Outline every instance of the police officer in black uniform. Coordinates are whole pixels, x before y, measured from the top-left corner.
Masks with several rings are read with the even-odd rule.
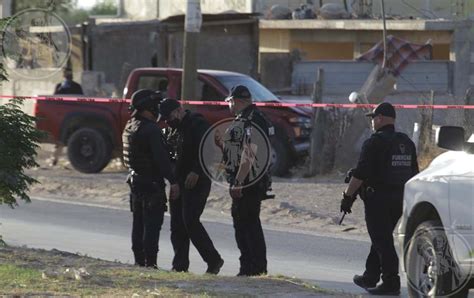
[[[160,105],[161,118],[173,129],[177,130],[176,174],[181,191],[181,196],[175,200],[170,200],[171,228],[171,239],[175,254],[172,264],[174,271],[187,272],[189,267],[189,246],[191,241],[198,251],[203,259],[209,265],[206,273],[217,274],[223,265],[224,261],[214,246],[206,230],[200,221],[200,216],[204,210],[211,187],[211,180],[204,172],[199,157],[200,144],[210,126],[203,116],[184,109],[176,99],[167,98]]]
[[[266,193],[270,185],[270,175],[268,166],[271,149],[269,138],[274,135],[274,128],[264,115],[252,102],[251,94],[247,87],[239,85],[233,88],[230,95],[226,100],[229,104],[230,111],[237,116],[227,130],[222,140],[215,143],[222,145],[224,163],[227,176],[227,180],[230,184],[230,194],[232,198],[232,215],[237,245],[241,253],[240,260],[240,268],[238,276],[249,276],[267,274],[266,246],[260,218],[261,201],[267,198]],[[257,136],[260,131],[261,138],[267,142],[257,142]],[[262,156],[268,158],[262,161]]]
[[[163,139],[160,128],[156,122],[159,110],[159,103],[162,98],[160,94],[150,90],[143,89],[137,91],[132,95],[130,108],[132,117],[127,123],[123,133],[123,154],[124,162],[129,170],[128,183],[131,189],[130,198],[130,206],[133,213],[132,246],[136,265],[157,268],[158,241],[166,207],[166,198],[164,177],[168,180],[171,186],[170,193],[170,200],[179,194],[179,187],[172,171],[170,160]]]
[[[402,213],[404,184],[419,171],[415,146],[408,136],[400,132],[396,132],[394,127],[396,115],[394,107],[388,102],[380,103],[372,112],[365,115],[372,118],[372,123],[375,133],[364,142],[357,166],[341,201],[341,210],[350,214],[355,195],[361,187],[365,187],[362,197],[364,201],[366,223],[372,246],[366,262],[366,268],[363,275],[355,275],[353,279],[354,283],[375,295],[396,295],[400,293],[399,263],[394,244],[392,233]],[[383,282],[377,286],[381,276]]]
[[[81,85],[74,81],[73,80],[73,73],[71,68],[64,68],[63,73],[64,81],[60,83],[57,84],[55,88],[54,95],[83,95],[83,91]]]
[[[74,81],[73,80],[73,74],[72,69],[67,67],[68,68],[63,69],[63,73],[64,81],[57,84],[54,91],[54,95],[83,95],[83,91],[81,85]],[[54,152],[52,157],[51,166],[55,166],[56,165],[63,150],[64,144],[60,142],[56,142]]]

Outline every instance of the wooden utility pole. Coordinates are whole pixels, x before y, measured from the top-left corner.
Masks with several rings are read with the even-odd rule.
[[[322,156],[321,152],[324,144],[324,140],[323,136],[325,127],[322,127],[320,119],[321,115],[321,108],[314,108],[313,110],[312,129],[310,141],[310,166],[308,176],[314,176],[320,173],[321,170]],[[322,99],[324,79],[324,70],[318,67],[317,71],[317,75],[314,84],[312,97],[313,103],[321,103]]]
[[[196,98],[195,89],[197,78],[197,55],[198,39],[202,21],[202,16],[200,6],[200,0],[187,0],[187,4],[185,22],[184,42],[183,61],[183,69],[181,93],[181,99],[186,100],[191,100]]]
[[[388,54],[387,52],[388,48],[387,41],[387,33],[386,20],[385,9],[384,0],[381,0],[381,9],[383,24],[383,38],[384,54],[383,59],[382,70],[386,68],[387,59]]]
[[[470,120],[474,117],[472,117],[473,114],[470,109],[465,109],[464,112],[464,127],[467,133],[467,135],[469,138],[473,132],[474,134],[474,120]],[[470,88],[468,88],[464,99],[464,105],[473,105],[474,103],[474,90]]]
[[[421,114],[420,133],[418,145],[418,152],[419,156],[423,156],[430,152],[430,148],[432,145],[432,137],[433,115],[433,111],[432,107],[434,104],[435,93],[432,89],[429,100],[424,100],[423,104],[431,106],[431,108],[421,110]]]

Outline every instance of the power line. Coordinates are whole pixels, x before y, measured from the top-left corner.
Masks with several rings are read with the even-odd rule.
[[[421,97],[427,100],[430,100],[431,94],[427,95],[429,93],[419,90],[416,86],[416,85],[409,80],[405,78],[405,77],[400,74],[399,73],[399,77],[409,85],[412,87],[415,92],[421,95]]]
[[[415,11],[419,13],[425,17],[430,18],[430,19],[434,17],[434,18],[438,18],[438,17],[433,11],[424,9],[420,9],[416,7],[411,4],[406,2],[406,0],[401,0],[402,3]],[[429,16],[424,13],[424,11],[429,13],[433,16],[431,17]]]

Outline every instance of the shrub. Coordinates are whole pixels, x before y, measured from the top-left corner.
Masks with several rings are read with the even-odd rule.
[[[43,137],[43,133],[39,131],[35,128],[35,118],[23,112],[21,109],[24,99],[15,98],[10,100],[5,104],[0,106],[0,204],[7,204],[12,208],[17,205],[17,198],[18,198],[30,203],[30,199],[27,193],[29,186],[37,181],[24,173],[26,169],[38,166],[35,159],[39,141]],[[2,63],[0,63],[0,82],[7,80],[6,73]]]

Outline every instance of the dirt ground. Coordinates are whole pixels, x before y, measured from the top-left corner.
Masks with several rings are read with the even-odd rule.
[[[338,225],[341,215],[339,208],[341,194],[346,186],[343,182],[345,173],[337,173],[330,176],[307,178],[303,178],[304,168],[293,169],[292,178],[274,178],[273,188],[276,198],[264,201],[262,205],[261,219],[263,224],[288,229],[294,229],[321,234],[335,235],[339,237],[360,238],[368,239],[364,220],[363,205],[361,201],[357,200],[354,205],[352,214],[346,215],[343,225]],[[42,197],[83,203],[96,204],[121,208],[128,208],[128,186],[125,182],[126,172],[122,166],[120,160],[113,160],[103,172],[98,174],[83,174],[75,171],[69,163],[66,156],[63,154],[56,166],[50,166],[53,147],[49,145],[42,145],[38,153],[38,160],[40,167],[27,171],[40,182],[31,187],[30,192],[31,197]],[[230,212],[231,200],[226,189],[214,183],[203,217],[208,220],[231,221]]]
[[[47,251],[38,249],[0,247],[0,295],[13,296],[38,296],[42,297],[59,296],[102,296],[107,297],[120,296],[139,297],[143,296],[186,297],[259,297],[304,297],[351,296],[339,293],[332,293],[294,279],[283,277],[264,276],[260,277],[225,277],[209,275],[197,275],[190,273],[175,273],[162,270],[147,269],[115,262],[111,262],[56,250]]]

